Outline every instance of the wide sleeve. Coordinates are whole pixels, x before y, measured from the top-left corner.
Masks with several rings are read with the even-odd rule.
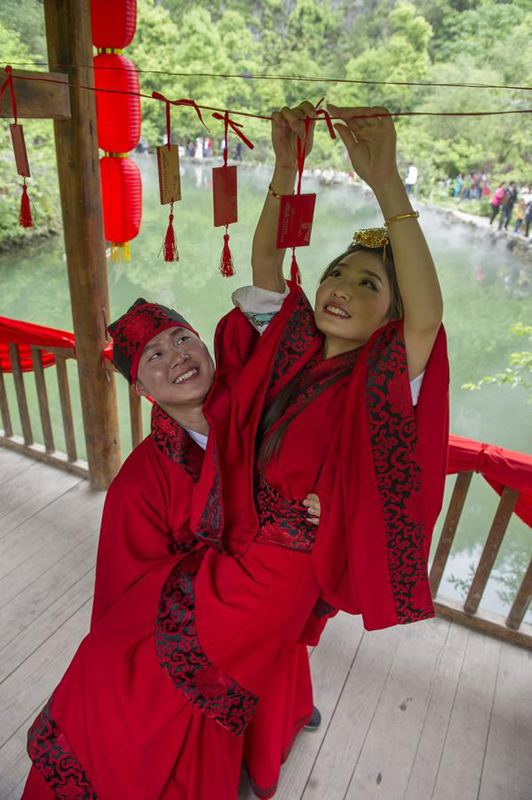
[[[141,484],[122,478],[120,472],[108,491],[104,507],[98,549],[95,588],[91,624],[92,628],[117,601],[159,561],[170,554],[171,538],[165,509],[167,504],[161,487],[149,479]]]

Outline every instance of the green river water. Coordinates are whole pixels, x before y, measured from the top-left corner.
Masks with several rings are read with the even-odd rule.
[[[523,340],[514,339],[509,331],[512,322],[532,320],[532,296],[520,297],[514,281],[522,265],[501,240],[493,239],[486,229],[473,229],[450,219],[440,211],[418,204],[421,222],[435,258],[443,291],[451,370],[451,432],[528,453],[532,452],[532,405],[527,405],[524,389],[489,387],[473,392],[460,388],[464,384],[505,368],[509,352],[526,348]],[[229,281],[217,273],[223,229],[213,229],[210,167],[185,162],[182,177],[183,201],[176,206],[175,225],[181,262],[167,265],[158,254],[166,228],[168,207],[159,206],[155,158],[145,156],[137,158],[143,176],[143,217],[141,233],[131,245],[132,261],[108,264],[112,319],[119,315],[139,296],[176,307],[195,325],[205,341],[211,344],[216,323],[231,307],[231,291],[250,282],[249,262],[252,236],[270,176],[266,169],[246,168],[239,169],[239,222],[230,228],[231,244],[237,275]],[[58,237],[29,250],[0,257],[0,315],[59,328],[73,330],[62,238]],[[312,298],[322,269],[351,240],[354,229],[381,224],[381,216],[373,199],[356,186],[320,186],[311,176],[303,182],[305,191],[318,191],[311,246],[297,252],[305,290]],[[476,565],[499,498],[480,476],[475,475],[440,592],[453,597],[464,597],[460,582],[469,581],[470,569]],[[514,515],[482,602],[484,608],[504,613],[532,555],[532,531]],[[118,380],[122,452],[124,456],[130,451],[126,381]],[[46,373],[58,449],[64,449],[54,370]],[[75,365],[71,363],[69,370],[80,458],[85,457]],[[41,440],[34,382],[28,374],[26,380],[35,439]],[[8,385],[16,433],[21,433],[12,390]],[[447,483],[445,509],[455,480],[452,476]],[[145,433],[148,429],[149,409],[144,402]],[[435,527],[435,543],[441,530],[442,518]]]

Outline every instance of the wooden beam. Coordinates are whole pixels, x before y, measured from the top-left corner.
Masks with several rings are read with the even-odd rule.
[[[95,92],[70,87],[71,120],[54,120],[55,137],[66,255],[76,346],[86,446],[92,487],[105,490],[120,467],[120,455],[117,408],[114,375],[102,369],[101,353],[106,343],[103,319],[110,319],[98,148]],[[51,70],[59,69],[61,65],[88,65],[64,68],[71,84],[94,87],[94,75],[91,66],[93,55],[90,12],[90,0],[44,0],[48,58]]]
[[[504,617],[499,614],[482,610],[473,615],[466,613],[460,603],[450,598],[437,595],[434,601],[434,607],[437,616],[467,626],[487,635],[502,639],[517,645],[532,649],[532,625],[522,624],[519,630],[513,630],[506,625]]]
[[[26,445],[21,437],[15,435],[7,438],[0,429],[0,445],[33,459],[61,469],[65,471],[85,478],[89,478],[89,471],[87,462],[80,460],[73,462],[69,461],[67,455],[57,451],[53,453],[47,453],[44,446],[39,443],[34,443],[31,445]]]
[[[17,115],[19,119],[48,119],[65,120],[71,118],[70,97],[67,74],[55,72],[36,72],[13,70],[12,74],[17,108]],[[5,91],[2,99],[0,117],[5,118],[13,118],[13,112],[10,91]],[[35,81],[31,78],[40,78]],[[57,82],[47,82],[48,80]]]

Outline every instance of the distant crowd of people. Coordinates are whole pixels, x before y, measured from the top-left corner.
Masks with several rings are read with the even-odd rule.
[[[529,238],[530,230],[532,223],[532,188],[525,186],[519,187],[515,181],[502,181],[493,192],[488,176],[483,172],[477,171],[466,175],[459,174],[453,179],[447,180],[447,186],[452,197],[457,198],[459,202],[466,199],[480,199],[489,197],[490,211],[490,226],[498,217],[498,230],[507,230],[512,225],[511,231],[516,234],[520,233]]]
[[[198,136],[194,141],[189,141],[186,147],[186,152],[189,157],[197,159],[212,158],[215,156],[214,147],[215,149],[215,143],[213,139],[209,137]],[[242,161],[242,142],[237,140],[229,156],[235,160]],[[218,143],[218,154],[223,158],[226,145],[225,138],[221,138]]]

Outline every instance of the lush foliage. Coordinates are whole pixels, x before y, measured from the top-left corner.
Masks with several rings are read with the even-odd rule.
[[[520,387],[529,392],[528,397],[528,402],[532,403],[532,351],[519,351],[510,353],[508,364],[504,371],[492,376],[485,376],[477,383],[465,383],[462,388],[473,390],[479,389],[484,385],[509,385],[513,388]],[[524,325],[521,321],[511,327],[511,332],[514,336],[519,337],[527,336],[532,344],[532,326]]]
[[[387,86],[377,82],[487,83],[526,86],[532,83],[532,9],[528,0],[421,0],[415,4],[401,0],[368,0],[362,4],[345,0],[149,0],[138,0],[138,30],[127,54],[141,70],[141,88],[145,95],[156,89],[172,99],[193,98],[203,105],[268,114],[276,107],[322,96],[341,104],[385,105],[393,111],[454,112],[528,108],[527,92],[518,90],[458,88],[451,86]],[[502,177],[532,184],[531,125],[527,114],[496,117],[444,117],[418,116],[398,118],[399,154],[403,166],[415,162],[420,172],[418,190],[436,198],[435,187],[447,177],[476,170],[486,170],[494,183]],[[0,9],[0,49],[3,61],[32,61],[46,58],[43,11],[40,0],[4,0]],[[43,229],[57,227],[53,146],[50,123],[28,122],[26,126],[32,167],[32,191]],[[7,136],[3,134],[0,149],[0,183],[5,214],[0,215],[0,244],[20,239],[16,224],[18,198]],[[317,131],[313,165],[347,167],[341,145],[330,141],[324,125]],[[143,100],[143,135],[152,146],[161,141],[165,126],[163,106],[154,100]],[[268,122],[241,118],[256,149],[245,157],[265,161],[270,157]],[[205,132],[191,109],[173,109],[172,116],[174,136],[184,143]],[[253,80],[250,75],[303,76],[317,78],[315,82],[300,80]],[[206,121],[216,142],[221,138],[222,125],[207,114]],[[224,73],[236,78],[188,77],[186,73]],[[334,82],[334,78],[347,79],[356,83]]]

